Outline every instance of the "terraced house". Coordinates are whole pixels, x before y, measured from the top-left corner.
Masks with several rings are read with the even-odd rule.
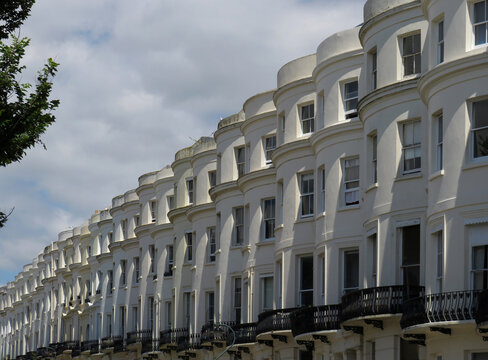
[[[225,359],[430,360],[488,360],[488,189],[488,0],[368,0],[364,7],[364,24],[330,36],[318,45],[316,53],[288,62],[277,72],[277,88],[246,99],[241,111],[220,121],[213,137],[203,137],[192,146],[178,151],[172,165],[140,177],[138,187],[114,198],[110,208],[95,212],[86,224],[62,233],[0,291],[0,358],[117,359],[214,359],[230,344]]]

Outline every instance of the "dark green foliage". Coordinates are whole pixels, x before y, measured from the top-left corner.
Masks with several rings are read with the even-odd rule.
[[[37,81],[33,92],[32,85],[27,83],[19,83],[18,78],[24,68],[20,63],[30,40],[26,38],[20,39],[12,35],[13,40],[11,46],[0,42],[0,165],[5,166],[14,161],[20,161],[25,154],[26,149],[32,147],[37,143],[43,144],[39,137],[56,118],[51,113],[59,104],[58,100],[48,100],[53,85],[49,80],[55,73],[58,65],[50,58],[42,70],[38,72]]]
[[[45,146],[39,138],[55,120],[52,111],[59,106],[59,100],[48,100],[53,86],[51,80],[56,73],[58,64],[49,58],[43,68],[38,72],[35,84],[23,83],[19,80],[25,67],[20,63],[30,42],[28,38],[18,38],[14,33],[23,23],[28,16],[35,0],[0,0],[0,166],[5,166],[13,162],[21,160],[26,153],[26,149],[30,148],[38,144]],[[0,211],[0,229],[4,225],[12,211],[5,213]]]

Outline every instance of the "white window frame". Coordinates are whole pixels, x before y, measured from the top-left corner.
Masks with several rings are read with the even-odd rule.
[[[443,114],[441,113],[435,117],[435,133],[436,139],[435,137],[436,149],[436,170],[439,171],[443,169],[443,136],[444,138],[443,129]]]
[[[357,178],[349,179],[347,177],[347,169],[354,166],[349,165],[354,161],[357,161],[357,166],[360,167],[360,161],[358,156],[354,157],[348,158],[343,159],[343,199],[345,207],[354,206],[359,206],[360,202],[359,195],[360,197],[360,169],[359,169]],[[347,199],[347,195],[351,193],[357,193],[357,199],[359,200],[349,203],[348,203]],[[349,184],[356,183],[357,181],[357,186],[355,187],[348,188]]]
[[[232,280],[232,303],[233,315],[233,319],[236,323],[240,323],[241,322],[242,314],[242,277],[233,277]],[[237,287],[238,283],[239,281],[240,283],[240,288]],[[239,303],[237,303],[238,298],[239,299]]]
[[[488,99],[485,98],[480,100],[474,101],[470,104],[471,106],[471,127],[470,132],[471,144],[470,149],[471,147],[471,159],[475,161],[484,160],[488,159],[488,148],[487,151],[487,155],[475,156],[476,133],[476,132],[481,131],[488,131],[488,120],[486,121],[487,125],[476,128],[474,127],[475,121],[475,110],[476,104],[483,103],[481,102],[486,102],[488,107]]]
[[[359,94],[358,81],[356,78],[355,80],[349,81],[343,83],[343,98],[344,116],[345,120],[353,119],[358,117],[358,111],[357,106]],[[354,84],[355,84],[356,88],[356,92],[348,92],[347,87]],[[357,105],[355,107],[348,110],[349,102]]]
[[[308,104],[300,105],[299,109],[300,113],[299,113],[301,125],[302,134],[304,135],[313,133],[314,131],[315,123],[314,125],[315,119],[315,111],[314,104],[313,102]]]
[[[261,312],[272,310],[274,306],[273,307],[274,299],[274,279],[272,274],[264,274],[260,276],[260,294],[261,292],[260,301],[260,306]],[[273,293],[271,297],[271,303],[272,303],[270,308],[266,307],[265,306],[265,294],[265,284],[268,280],[272,282],[271,290],[272,288]]]
[[[436,42],[437,56],[437,64],[440,64],[444,62],[444,35],[445,37],[444,30],[444,19],[440,19],[436,24],[437,36]]]
[[[406,121],[401,123],[402,141],[402,166],[403,174],[407,174],[420,172],[422,167],[422,127],[420,119]],[[415,159],[419,158],[419,166],[410,169],[406,169],[406,161],[411,159],[406,159],[406,154],[411,151],[415,152],[414,153],[414,165],[416,160]],[[412,143],[407,143],[406,134],[407,134],[406,127],[408,126],[413,126],[412,133]],[[419,132],[419,138],[417,143],[415,138],[416,130],[417,128]],[[419,157],[416,156],[417,149],[420,152]]]
[[[244,230],[245,226],[244,225],[244,219],[245,217],[244,212],[244,208],[245,207],[241,206],[240,207],[236,207],[233,209],[234,229],[233,243],[237,246],[243,245],[245,237]]]
[[[275,239],[275,234],[274,229],[276,225],[276,200],[274,197],[272,198],[263,199],[262,201],[263,227],[263,241],[269,241]],[[271,225],[272,235],[271,237],[267,237],[266,232],[266,228],[269,224]],[[269,212],[267,211],[269,206]]]
[[[188,231],[186,232],[185,233],[186,251],[185,262],[188,263],[192,263],[193,261],[193,232],[189,231]]]
[[[208,248],[208,262],[213,264],[216,260],[217,245],[216,242],[216,228],[214,227],[209,227],[207,228]]]
[[[238,178],[244,175],[245,174],[246,162],[246,153],[245,146],[239,146],[234,149],[235,151],[235,159],[236,163],[237,175]]]
[[[488,2],[487,0],[484,0],[480,1],[476,1],[472,3],[472,20],[473,26],[472,30],[473,34],[473,46],[476,47],[486,46],[488,43],[488,18],[487,14],[488,8]],[[484,3],[485,9],[485,16],[484,21],[476,21],[475,6],[480,3]],[[476,44],[476,27],[479,27],[477,26],[485,27],[485,41],[481,43]]]
[[[421,73],[421,63],[422,41],[420,32],[416,32],[411,34],[405,35],[400,38],[401,39],[400,44],[401,48],[402,62],[403,77],[414,76]],[[415,49],[412,43],[412,52],[405,54],[405,48],[407,39],[413,38],[411,39],[414,44],[414,37],[418,37],[419,41],[419,49]],[[412,73],[407,73],[407,69],[406,60],[413,57]],[[417,55],[419,59],[418,69],[416,63]]]
[[[398,224],[397,225],[397,233],[401,241],[399,243],[399,261],[398,263],[400,267],[400,278],[399,280],[402,285],[409,285],[404,283],[405,277],[405,269],[408,268],[419,267],[419,286],[422,282],[422,228],[418,219],[408,221]],[[405,227],[418,226],[419,228],[419,263],[415,264],[403,265],[403,245],[406,240],[403,232]]]
[[[121,259],[123,260],[120,260],[121,273],[120,280],[120,285],[123,286],[127,285],[127,260],[125,259]]]
[[[286,125],[286,118],[284,114],[281,114],[279,118],[280,118],[281,134],[281,144],[283,144],[285,143]]]
[[[318,182],[320,187],[319,189],[320,193],[319,200],[319,213],[325,214],[326,210],[326,183],[325,166],[320,166],[317,172],[317,173],[319,177]]]
[[[355,291],[359,289],[359,275],[361,274],[358,274],[358,282],[357,286],[351,287],[346,287],[346,255],[350,255],[357,254],[358,256],[358,272],[359,270],[359,263],[360,259],[359,248],[355,247],[356,248],[351,248],[343,249],[342,252],[342,294],[344,294]]]
[[[264,155],[265,161],[265,165],[271,165],[272,163],[272,156],[273,152],[276,148],[276,134],[273,135],[264,137],[263,140]]]
[[[436,293],[442,293],[443,291],[444,264],[444,246],[445,248],[444,241],[443,230],[439,230],[433,234],[435,239],[436,259]]]
[[[300,218],[305,218],[310,217],[314,215],[314,193],[315,187],[314,180],[314,176],[313,172],[299,174],[300,184],[299,182],[300,188]],[[308,199],[309,209],[304,209],[304,199]],[[304,190],[306,181],[308,184],[308,190],[306,191]],[[310,183],[311,182],[312,188],[310,191]]]
[[[195,202],[194,196],[195,182],[193,178],[189,178],[187,179],[186,180],[187,197],[187,201],[190,206],[191,205]]]
[[[312,273],[313,271],[313,267],[314,263],[313,259],[313,255],[304,255],[298,257],[298,306],[302,306],[306,305],[302,303],[302,295],[308,293],[312,293],[312,304],[308,305],[313,305],[314,300],[313,298],[314,294],[313,279],[312,282],[312,288],[310,289],[303,289],[303,283],[302,285],[303,280],[302,276],[303,270],[303,262],[302,264],[303,259],[307,258],[312,260]]]
[[[149,220],[153,223],[156,223],[157,217],[157,201],[155,200],[151,200],[149,203],[150,212],[151,220]]]
[[[371,164],[370,162],[371,170],[371,180],[372,184],[377,184],[378,182],[377,161],[377,157],[378,151],[377,153],[378,138],[376,133],[369,135],[369,137],[371,145]]]
[[[488,244],[475,244],[477,245],[472,244],[471,247],[471,258],[470,275],[471,289],[475,290],[479,290],[481,289],[475,289],[475,284],[474,279],[475,273],[479,273],[483,274],[483,283],[487,284],[483,288],[482,286],[482,290],[487,289],[488,289]],[[485,252],[484,257],[484,264],[485,262],[484,268],[478,268],[474,269],[474,249],[477,248],[483,248],[484,252]]]
[[[371,256],[371,260],[368,272],[369,274],[369,282],[368,287],[377,287],[378,285],[378,235],[376,231],[374,231],[368,235],[367,239],[369,250],[369,256]]]
[[[173,272],[174,260],[174,249],[173,245],[168,245],[166,249],[166,266],[167,270],[164,275],[167,276],[172,276]]]
[[[121,225],[123,240],[128,239],[128,221],[127,219],[123,219],[122,221],[121,219]]]
[[[151,244],[148,246],[149,260],[149,270],[150,274],[154,274],[155,272],[155,262],[156,252],[155,245]]]
[[[205,315],[206,322],[213,321],[214,321],[216,313],[215,310],[215,292],[213,291],[207,291],[205,296],[206,300],[206,304]]]
[[[377,49],[375,48],[369,52],[370,57],[370,61],[371,85],[371,90],[373,90],[377,89]]]
[[[136,257],[134,257],[134,283],[139,283],[140,273],[140,257],[138,256]]]
[[[216,170],[210,170],[212,171],[208,171],[209,185],[210,188],[216,186],[217,173]]]

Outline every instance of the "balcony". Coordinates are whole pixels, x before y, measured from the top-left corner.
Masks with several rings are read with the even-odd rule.
[[[478,327],[486,327],[488,324],[488,290],[483,290],[478,294],[477,309],[475,316],[475,320]]]
[[[193,333],[195,334],[191,334],[183,339],[182,340],[182,341],[177,344],[177,352],[194,352],[200,349],[201,349],[201,334],[199,333]]]
[[[111,336],[113,337],[108,337],[102,338],[101,349],[104,350],[108,349],[113,348],[113,352],[119,352],[124,351],[124,340],[122,336]]]
[[[78,341],[66,341],[68,342],[63,342],[55,344],[56,345],[52,347],[56,350],[56,355],[61,355],[66,351],[71,351],[71,356],[76,356],[80,355],[80,350],[81,352],[80,346]]]
[[[141,351],[142,353],[151,351],[153,350],[153,334],[152,330],[139,330],[141,331],[137,331],[129,332],[127,334],[127,344],[128,346],[134,344],[141,344],[142,348]],[[156,348],[160,347],[156,345]]]
[[[431,325],[437,323],[443,323],[473,320],[477,317],[478,300],[480,293],[479,291],[458,291],[454,292],[449,292],[434,294],[424,295],[408,301],[404,304],[404,310],[400,325],[403,329],[420,325]],[[431,330],[438,330],[443,332],[438,326],[443,324],[437,324],[437,326],[431,326]],[[446,332],[451,332],[447,328]]]
[[[235,325],[235,322],[227,322],[215,323],[211,320],[202,326],[201,335],[201,341],[202,345],[205,344],[210,344],[227,343],[228,337],[229,339],[229,334],[230,330],[227,326],[231,327]]]
[[[294,337],[304,334],[314,332],[336,330],[340,329],[341,311],[341,304],[335,305],[325,305],[301,308],[292,313],[291,318],[291,322],[292,332]]]
[[[262,313],[258,315],[258,321],[256,329],[256,336],[267,332],[280,331],[291,331],[291,318],[290,316],[293,311],[298,310],[298,308],[288,308],[286,309],[280,309],[267,311]]]
[[[256,329],[257,323],[246,323],[244,324],[237,324],[233,326],[232,327],[234,331],[235,335],[235,345],[252,343],[256,342]]]
[[[88,340],[90,341],[85,341],[81,343],[81,352],[90,351],[90,355],[91,354],[99,353],[100,351],[99,341],[97,340]]]
[[[411,286],[402,285],[398,286],[386,286],[363,289],[346,294],[342,298],[342,308],[341,323],[356,318],[374,317],[374,316],[390,314],[401,314],[403,311],[403,305],[405,301],[420,296],[424,295],[424,288],[419,286]]]
[[[170,329],[164,330],[160,332],[160,346],[166,346],[166,348],[175,350],[178,348],[179,344],[183,342],[187,339],[189,335],[188,328],[180,328],[176,329]]]

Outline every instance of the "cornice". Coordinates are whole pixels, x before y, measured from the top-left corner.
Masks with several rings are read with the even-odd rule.
[[[117,249],[121,248],[122,246],[123,241],[115,241],[108,245],[109,251],[112,252],[116,250]]]
[[[144,235],[147,233],[148,233],[154,228],[155,224],[156,223],[146,223],[148,224],[144,224],[137,226],[134,230],[134,232],[137,237],[140,236]]]
[[[481,53],[460,58],[452,61],[442,63],[425,73],[418,81],[418,90],[423,101],[426,105],[429,100],[429,93],[435,85],[444,81],[458,76],[462,73],[466,71],[472,72],[474,69],[483,67],[485,70],[488,62],[488,55],[485,51]]]
[[[76,270],[81,268],[81,262],[77,262],[79,263],[73,263],[69,265],[69,270],[72,271]]]
[[[214,132],[214,138],[217,142],[217,138],[223,134],[223,133],[228,132],[235,129],[240,129],[241,125],[244,122],[242,121],[238,121],[225,126],[218,129]]]
[[[131,248],[136,247],[139,245],[139,241],[138,237],[132,237],[134,238],[127,239],[122,242],[123,243],[121,246],[123,250],[127,250]]]
[[[213,156],[215,161],[216,161],[216,148],[212,149],[197,153],[198,154],[193,155],[190,161],[192,168],[194,165],[194,163],[201,159],[206,157]]]
[[[247,128],[251,126],[253,124],[267,118],[271,117],[275,117],[277,113],[276,109],[269,111],[255,115],[251,117],[250,117],[243,122],[242,123],[240,129],[241,127],[241,132],[244,134]]]
[[[276,176],[276,169],[274,166],[268,168],[250,172],[245,174],[238,179],[237,184],[242,193],[245,193],[250,190],[253,186],[266,185],[275,180]]]
[[[96,256],[96,259],[98,263],[100,263],[104,260],[113,258],[112,257],[112,254],[109,252],[105,253],[103,253]],[[89,265],[90,264],[86,265],[89,266]]]
[[[215,203],[211,202],[208,203],[196,205],[191,207],[187,210],[186,215],[189,221],[192,221],[193,217],[200,213],[211,211],[215,211]]]
[[[284,156],[288,156],[294,152],[303,150],[311,152],[309,155],[313,155],[310,141],[308,136],[307,138],[297,140],[283,144],[278,147],[273,151],[272,160],[277,169],[280,165],[280,161]]]
[[[285,93],[295,88],[308,85],[314,85],[314,82],[312,76],[305,78],[294,81],[283,86],[276,90],[276,91],[273,96],[273,100],[275,104],[277,104],[278,98],[282,96]]]
[[[408,91],[412,90],[416,90],[419,77],[416,77],[411,79],[400,81],[394,83],[374,90],[369,93],[359,100],[357,108],[360,119],[364,122],[363,115],[363,111],[369,106],[373,103],[385,97],[390,98],[394,95],[402,93]]]
[[[339,122],[321,129],[315,132],[309,139],[312,147],[315,153],[317,152],[317,146],[321,143],[327,140],[338,136],[344,134],[348,135],[353,132],[363,129],[363,124],[359,119],[354,121],[347,121]]]
[[[357,49],[355,50],[354,50],[339,54],[331,57],[319,63],[314,69],[312,74],[312,78],[315,82],[317,78],[319,73],[321,72],[327,67],[331,66],[336,63],[339,63],[345,60],[351,59],[355,57],[361,57],[365,54],[363,49]]]
[[[385,11],[371,18],[364,23],[362,25],[359,31],[359,39],[362,46],[364,47],[364,36],[366,32],[370,30],[370,29],[374,24],[382,21],[389,17],[390,17],[396,13],[407,11],[413,8],[421,6],[420,0],[415,0],[409,3],[400,5]]]
[[[155,236],[162,232],[168,231],[172,231],[173,229],[173,224],[171,223],[167,223],[163,224],[159,224],[154,227],[151,232],[150,235],[152,238],[155,238]]]
[[[237,184],[237,180],[227,182],[219,184],[218,184],[210,189],[209,192],[210,198],[211,196],[212,201],[215,201],[215,199],[225,192],[233,191],[237,190],[238,191],[239,189]]]
[[[176,208],[170,211],[169,211],[167,215],[170,221],[171,222],[173,223],[175,219],[181,216],[185,216],[186,212],[192,205],[187,205],[187,206]]]
[[[191,162],[191,160],[192,156],[188,156],[174,161],[171,165],[171,167],[174,173],[174,169],[179,166],[187,162]]]

